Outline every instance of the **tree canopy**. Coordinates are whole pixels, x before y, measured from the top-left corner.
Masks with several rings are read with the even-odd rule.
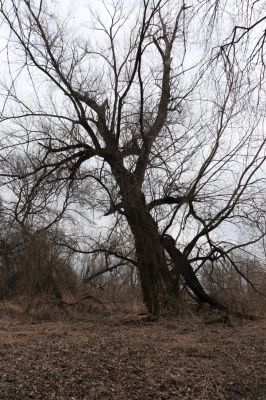
[[[2,82],[1,136],[1,183],[12,192],[12,211],[15,219],[20,225],[35,224],[41,229],[60,222],[64,216],[79,214],[90,216],[93,209],[98,215],[106,215],[108,229],[97,235],[95,228],[85,246],[78,242],[73,244],[73,249],[86,252],[108,252],[114,259],[121,258],[137,267],[145,303],[150,312],[156,314],[165,309],[175,311],[179,297],[180,275],[192,292],[202,301],[223,309],[227,309],[204,290],[197,273],[209,263],[215,266],[228,261],[238,271],[236,252],[242,251],[262,257],[256,245],[263,242],[265,234],[265,109],[263,100],[265,64],[264,60],[265,18],[261,13],[260,2],[233,2],[195,0],[190,2],[166,0],[145,0],[129,5],[125,0],[102,3],[101,15],[96,9],[86,9],[87,16],[79,28],[73,18],[60,13],[60,5],[41,1],[1,0],[0,12],[5,33],[6,75]]]

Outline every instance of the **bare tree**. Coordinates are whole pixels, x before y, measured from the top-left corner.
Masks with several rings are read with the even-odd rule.
[[[251,101],[245,76],[233,67],[228,70],[228,58],[217,56],[210,41],[211,35],[210,24],[217,17],[207,2],[196,1],[188,7],[184,2],[144,0],[131,11],[123,2],[113,1],[107,7],[104,2],[106,19],[102,20],[95,11],[89,11],[94,21],[91,31],[82,30],[82,37],[74,34],[71,24],[56,15],[41,1],[1,0],[0,11],[9,33],[7,45],[11,82],[3,84],[4,99],[1,117],[3,129],[9,134],[2,147],[1,157],[4,185],[10,185],[27,180],[17,195],[17,217],[22,223],[26,212],[35,214],[46,209],[48,199],[50,204],[57,201],[58,220],[71,201],[115,217],[113,232],[124,232],[126,223],[134,239],[135,258],[129,257],[137,266],[145,303],[150,313],[157,314],[165,309],[176,311],[179,299],[179,278],[181,274],[187,285],[200,300],[220,309],[227,308],[206,293],[195,273],[194,265],[201,269],[207,260],[217,263],[236,248],[244,248],[261,240],[266,230],[258,221],[263,197],[263,167],[265,160],[265,136],[263,132],[263,116],[250,106]],[[245,222],[251,223],[254,229],[237,240],[222,239],[223,231],[245,229]],[[22,154],[28,160],[23,174],[14,167],[14,161]],[[30,87],[26,95],[20,89],[21,78],[26,79]],[[20,67],[14,76],[13,62],[19,63]],[[92,44],[98,31],[98,43]],[[227,37],[220,37],[222,45]],[[11,50],[17,54],[10,57]]]

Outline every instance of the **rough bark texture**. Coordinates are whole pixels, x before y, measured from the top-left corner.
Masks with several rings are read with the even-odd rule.
[[[161,243],[158,227],[156,223],[150,214],[144,195],[141,189],[141,183],[134,175],[125,170],[122,160],[114,160],[110,158],[109,160],[113,173],[120,188],[124,213],[132,233],[134,237],[139,276],[143,294],[143,299],[149,313],[156,315],[167,309],[176,309],[178,301],[178,291],[167,265],[164,248]]]
[[[153,314],[157,314],[166,310],[172,312],[177,309],[178,299],[178,289],[167,265],[164,249],[161,243],[157,224],[151,216],[145,204],[144,197],[140,196],[125,207],[128,222],[134,237],[138,264],[139,273],[143,294],[143,298],[149,312]]]

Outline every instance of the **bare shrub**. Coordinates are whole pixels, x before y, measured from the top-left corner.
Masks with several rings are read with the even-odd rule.
[[[134,313],[138,313],[144,311],[140,282],[135,268],[124,263],[120,266],[116,267],[115,261],[103,256],[100,253],[99,255],[85,258],[83,268],[81,271],[81,276],[83,297],[91,300],[93,307],[91,308],[99,309],[111,312]]]
[[[23,230],[12,234],[8,244],[6,242],[6,251],[2,253],[1,257],[0,282],[0,295],[1,299],[20,298],[25,304],[25,311],[29,311],[34,302],[55,302],[62,304],[64,295],[74,296],[78,286],[78,277],[71,267],[69,254],[63,253],[61,249],[53,242],[54,234],[45,232],[37,233]]]
[[[255,313],[260,315],[265,314],[266,306],[266,298],[264,294],[266,287],[266,271],[264,266],[253,260],[246,258],[244,259],[239,256],[234,262],[235,267],[230,263],[225,261],[214,267],[210,264],[207,265],[202,273],[202,280],[206,289],[210,294],[218,299],[228,306],[229,310],[233,312],[240,312],[244,314]]]

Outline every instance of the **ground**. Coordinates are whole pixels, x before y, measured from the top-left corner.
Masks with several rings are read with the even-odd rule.
[[[206,323],[206,320],[192,313],[186,317],[149,322],[143,321],[136,317],[90,315],[81,321],[50,322],[27,317],[15,312],[7,312],[0,308],[0,400],[56,399],[60,400],[129,399],[139,399],[226,400],[266,400],[266,321],[234,321],[232,326],[216,323]]]

